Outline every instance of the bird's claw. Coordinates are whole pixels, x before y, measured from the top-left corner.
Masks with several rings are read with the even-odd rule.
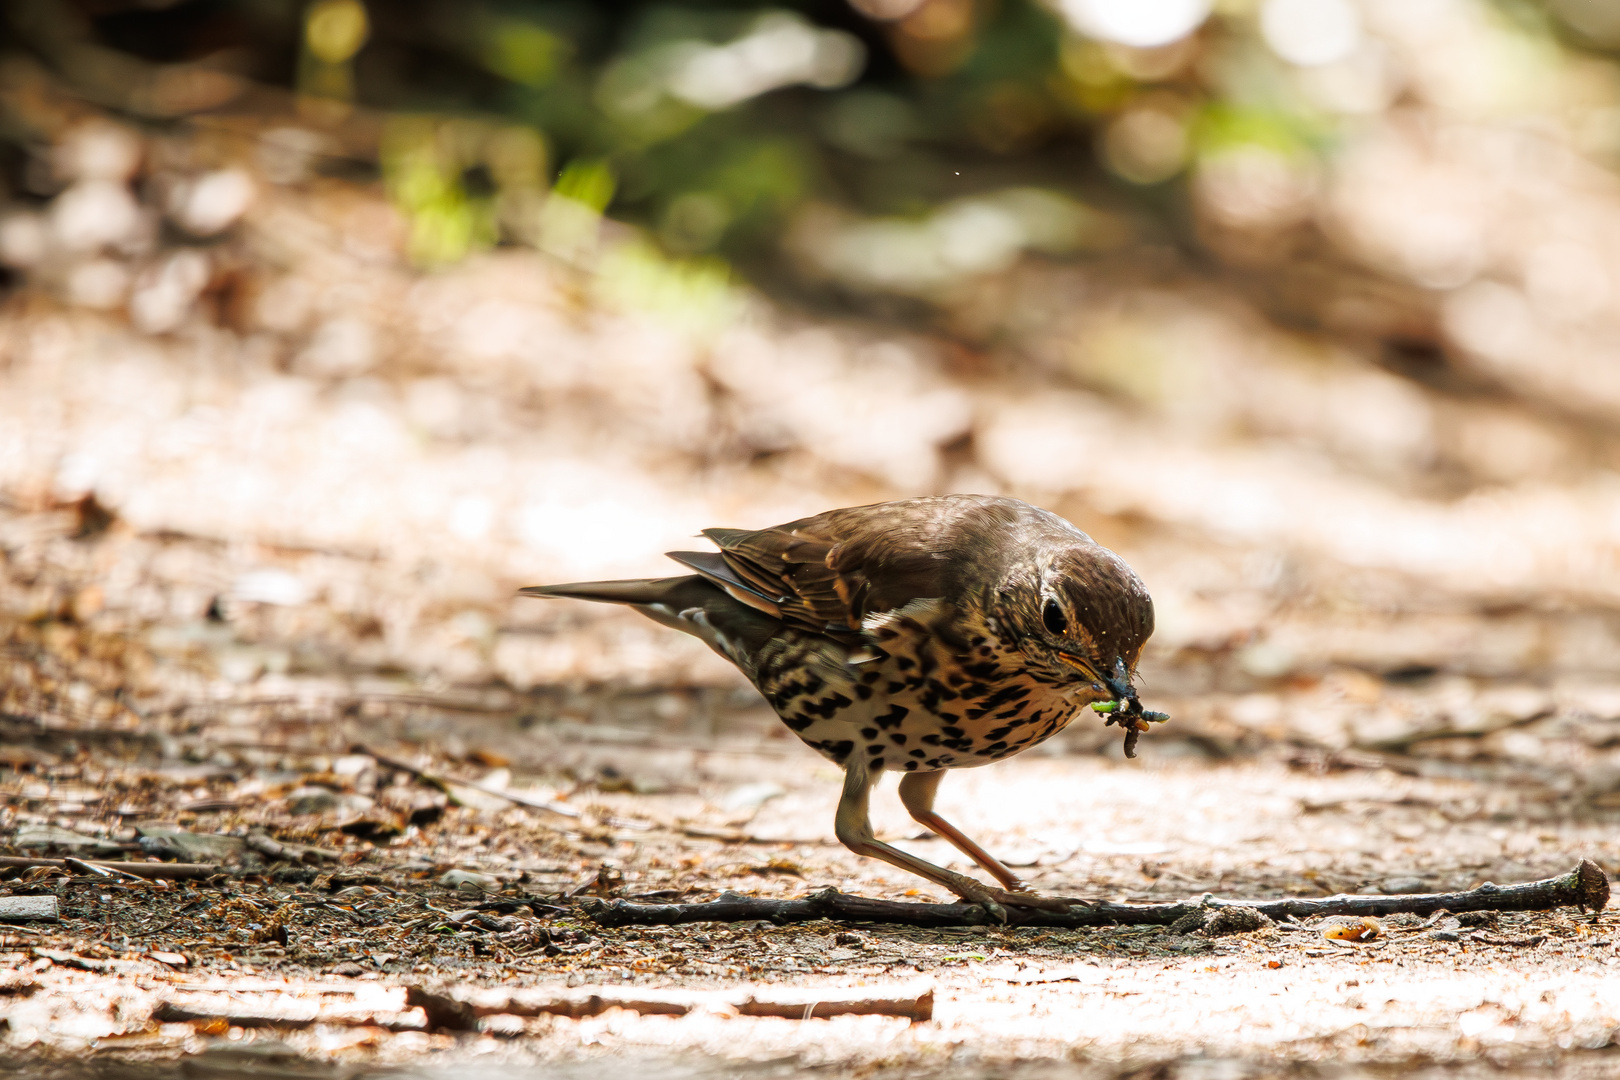
[[[1007,907],[1062,912],[1067,912],[1076,905],[1093,906],[1093,901],[1072,897],[1049,896],[1030,889],[1005,890],[975,884],[956,890],[961,898],[984,908],[989,919],[995,923],[1005,925],[1009,918]]]

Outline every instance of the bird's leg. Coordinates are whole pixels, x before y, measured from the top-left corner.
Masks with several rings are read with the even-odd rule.
[[[937,866],[876,839],[870,824],[869,794],[877,775],[857,761],[851,761],[846,770],[845,782],[835,821],[835,831],[839,841],[856,854],[882,860],[940,885],[965,900],[984,906],[989,916],[999,922],[1006,922],[1006,913],[997,898],[1018,902],[1018,898],[968,877]]]
[[[1028,891],[1028,886],[1003,864],[933,810],[933,805],[944,771],[935,771],[926,773],[906,773],[900,780],[898,789],[899,797],[913,819],[945,839],[997,879],[1005,889],[1015,892]]]
[[[899,782],[899,797],[913,818],[952,844],[997,878],[1008,892],[995,891],[1002,903],[1056,910],[1063,910],[1074,904],[1089,904],[1093,902],[1076,898],[1046,896],[1035,892],[1000,862],[933,810],[933,805],[944,771],[928,773],[906,773]]]

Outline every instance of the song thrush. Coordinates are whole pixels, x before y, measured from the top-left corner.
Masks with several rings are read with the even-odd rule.
[[[620,603],[703,640],[743,672],[802,741],[845,769],[846,779],[834,829],[848,848],[916,873],[1000,915],[1000,904],[1047,906],[1005,866],[932,810],[943,769],[979,766],[1020,752],[1060,731],[1089,703],[1125,729],[1127,755],[1147,721],[1166,717],[1143,711],[1131,682],[1141,649],[1155,627],[1152,601],[1140,580],[1119,557],[1055,514],[1007,497],[952,494],[836,510],[764,530],[705,529],[720,553],[672,552],[668,556],[697,572],[686,576],[531,587],[521,593]],[[869,789],[883,770],[902,772],[898,794],[913,818],[958,848],[1002,883],[1003,892],[876,840],[869,822]]]

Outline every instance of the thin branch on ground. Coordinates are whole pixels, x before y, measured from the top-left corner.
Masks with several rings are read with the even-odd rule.
[[[1571,906],[1600,911],[1609,899],[1609,884],[1603,871],[1591,860],[1582,860],[1572,871],[1558,877],[1508,886],[1488,883],[1464,892],[1397,895],[1338,895],[1322,898],[1287,898],[1272,900],[1222,900],[1207,894],[1177,903],[1141,904],[1078,901],[1066,911],[1006,906],[1008,926],[1076,928],[1116,925],[1169,925],[1188,915],[1222,907],[1249,908],[1274,919],[1337,915],[1380,916],[1399,913],[1428,914],[1438,911],[1537,911]],[[829,888],[802,897],[785,900],[761,899],[728,892],[712,902],[689,904],[638,904],[621,901],[584,900],[581,907],[597,924],[606,927],[762,920],[784,924],[826,919],[856,923],[889,923],[926,927],[985,926],[993,921],[981,905],[904,903],[853,896]]]
[[[883,1015],[922,1021],[933,1019],[934,991],[928,986],[850,989],[752,986],[730,991],[663,990],[631,987],[593,987],[574,990],[545,986],[513,989],[430,988],[414,986],[407,989],[406,1004],[422,1008],[431,1029],[478,1030],[480,1018],[499,1015],[522,1017],[553,1015],[577,1018],[594,1016],[615,1008],[646,1014],[680,1016],[702,1011],[802,1020],[825,1019],[842,1015]]]
[[[0,856],[0,868],[18,868],[51,867],[73,870],[78,868],[74,864],[87,865],[94,870],[100,870],[143,878],[182,879],[205,879],[225,872],[221,865],[209,863],[179,863],[111,861],[95,859],[37,858],[10,856]]]
[[[575,819],[583,816],[577,808],[485,785],[475,781],[457,779],[430,772],[404,760],[387,755],[365,745],[355,745],[351,752],[370,756],[386,768],[407,773],[427,784],[453,796],[453,787],[463,787],[528,808],[549,812],[566,818]]]

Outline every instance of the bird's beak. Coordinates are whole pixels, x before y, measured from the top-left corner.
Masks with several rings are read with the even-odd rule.
[[[1105,681],[1105,677],[1100,675],[1093,663],[1087,658],[1079,654],[1059,650],[1057,654],[1064,662],[1075,668],[1082,674],[1094,682]]]

